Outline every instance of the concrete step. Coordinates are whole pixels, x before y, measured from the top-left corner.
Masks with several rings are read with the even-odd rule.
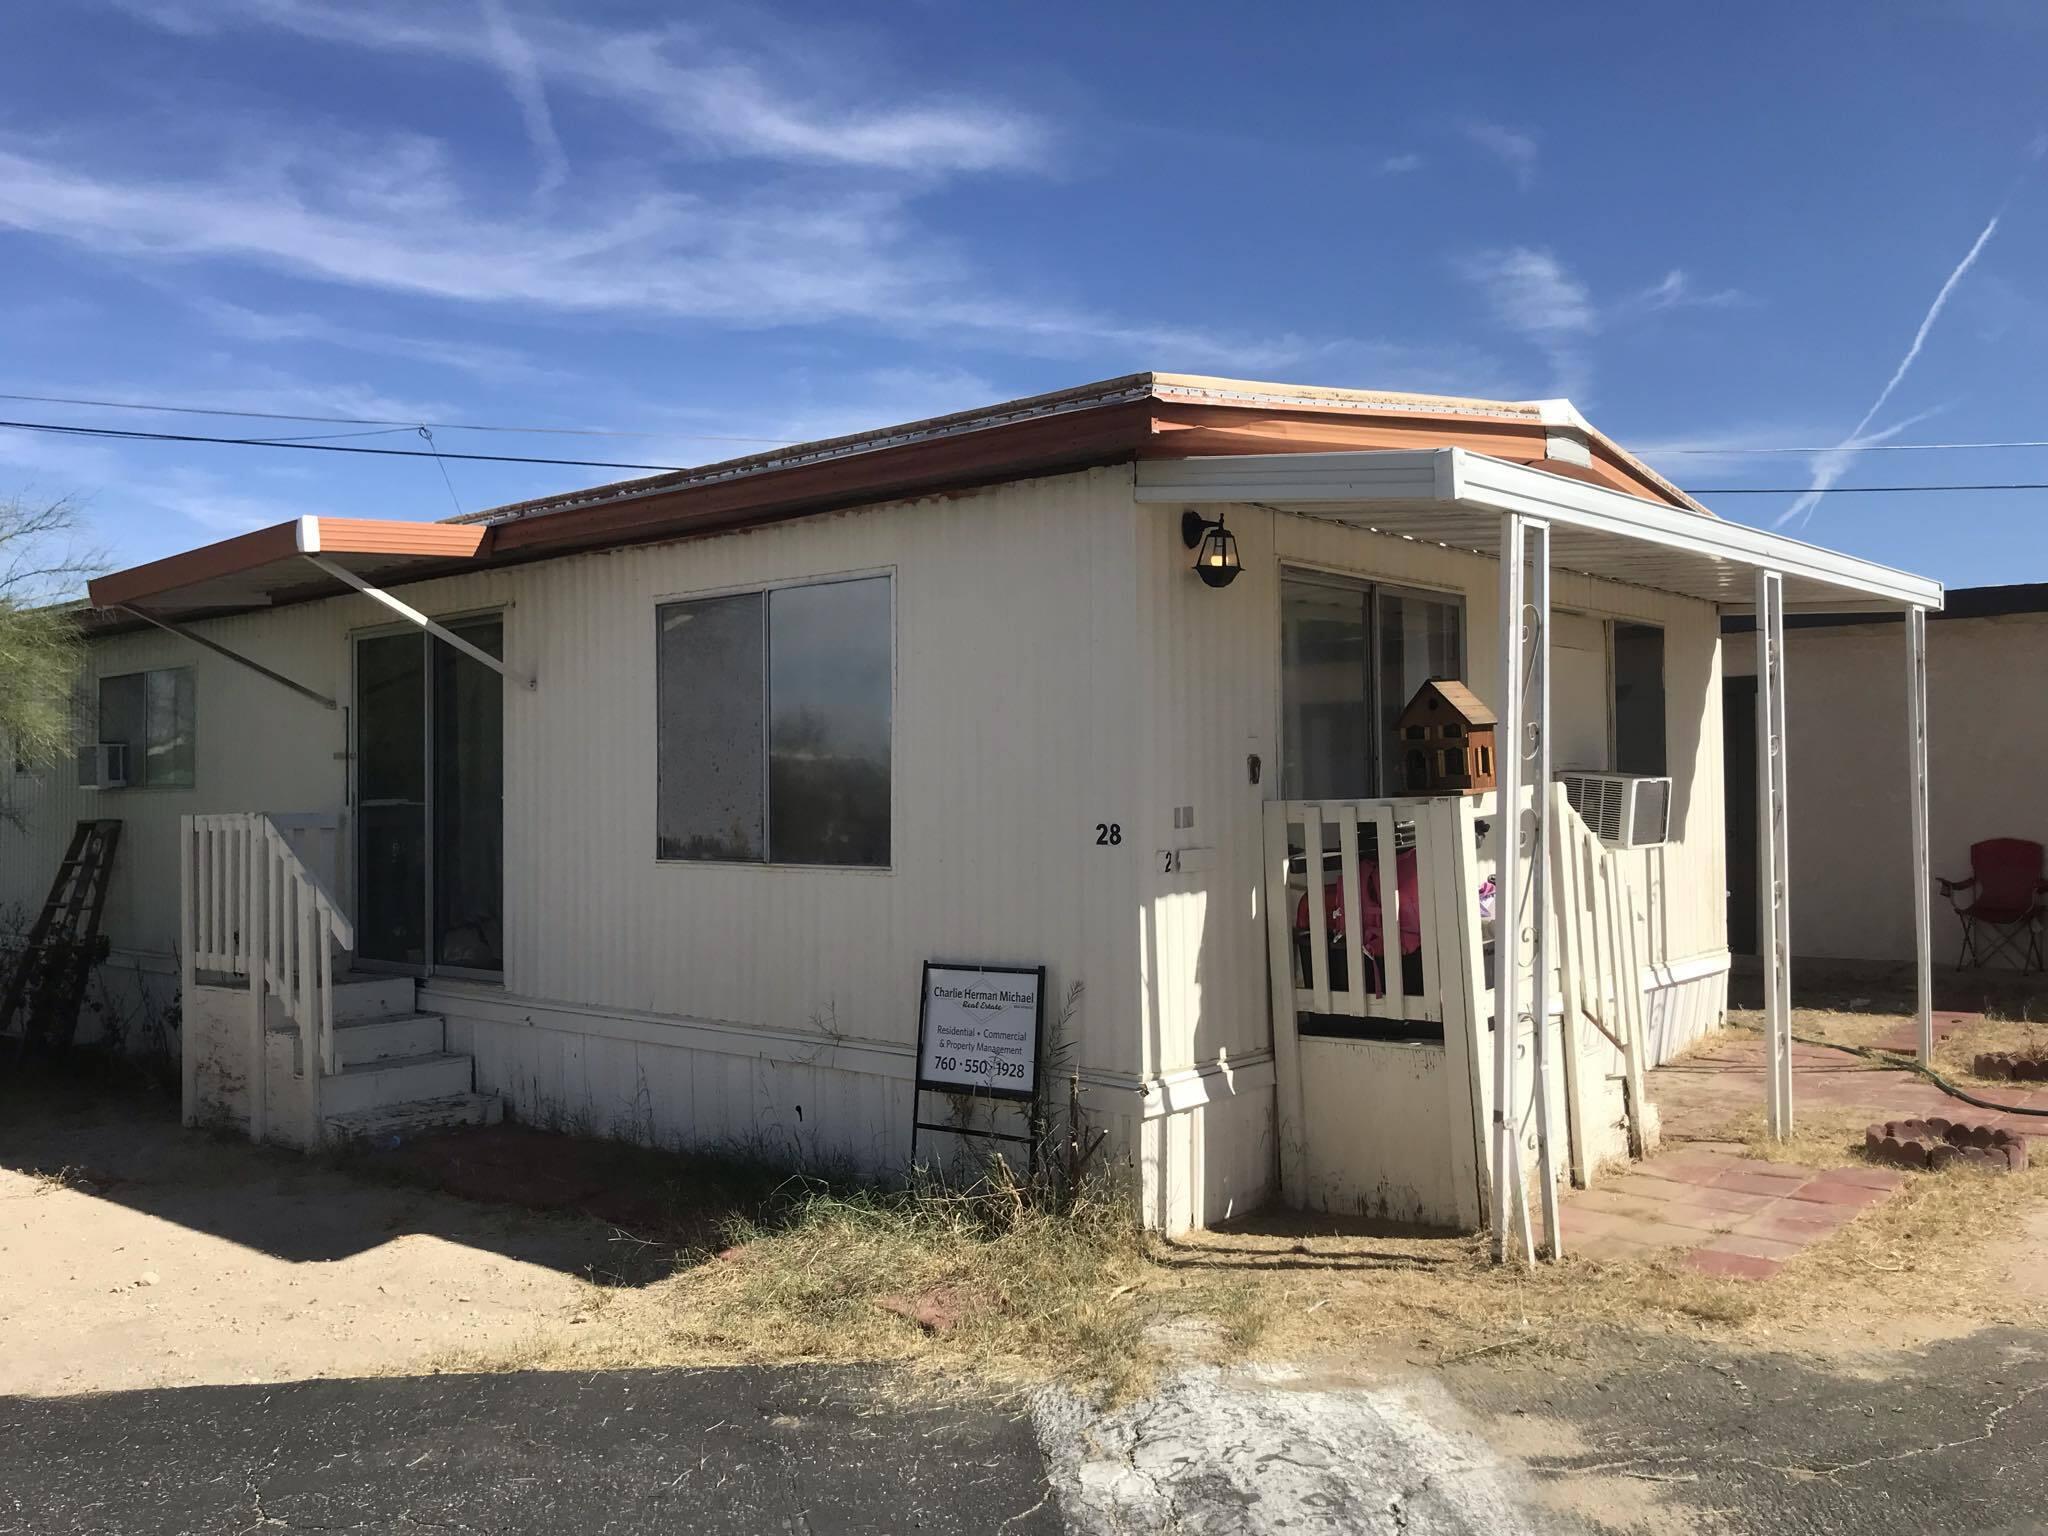
[[[334,976],[334,1017],[337,1024],[359,1020],[413,1015],[416,1011],[417,979],[407,976],[382,976],[365,973],[351,972]]]
[[[436,1131],[463,1126],[496,1124],[502,1117],[502,1102],[498,1095],[472,1092],[350,1113],[327,1115],[326,1127],[331,1143],[363,1142],[373,1146],[389,1145]]]
[[[367,1063],[435,1055],[445,1051],[445,1024],[441,1015],[416,1013],[408,1015],[360,1019],[337,1023],[334,1033],[336,1066],[345,1069]]]
[[[349,1067],[322,1080],[321,1101],[324,1113],[330,1117],[399,1106],[414,1101],[445,1098],[470,1092],[473,1087],[474,1063],[471,1055],[443,1052],[392,1060],[372,1061]]]

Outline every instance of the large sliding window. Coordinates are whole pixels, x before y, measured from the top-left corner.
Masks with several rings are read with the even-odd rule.
[[[1463,677],[1462,604],[1455,598],[1395,588],[1372,586],[1304,572],[1287,572],[1282,576],[1282,794],[1289,799],[1349,798],[1402,792],[1393,723],[1418,686],[1432,677]]]
[[[890,577],[867,577],[665,604],[657,608],[657,857],[662,859],[886,868],[890,861],[893,628]]]

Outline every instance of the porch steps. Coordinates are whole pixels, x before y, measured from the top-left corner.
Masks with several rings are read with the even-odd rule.
[[[338,1021],[333,1032],[337,1065],[345,1070],[371,1063],[437,1054],[445,1051],[445,1023],[440,1015],[415,1013]]]
[[[334,1019],[337,1026],[358,1021],[412,1015],[416,1012],[416,981],[410,976],[387,976],[350,972],[333,977]]]
[[[502,1102],[497,1095],[469,1092],[326,1116],[326,1127],[331,1143],[363,1142],[373,1146],[403,1140],[431,1132],[465,1126],[496,1124],[502,1117]]]
[[[323,1112],[330,1117],[468,1093],[473,1089],[474,1065],[472,1056],[441,1051],[429,1054],[366,1062],[324,1077],[320,1093]]]

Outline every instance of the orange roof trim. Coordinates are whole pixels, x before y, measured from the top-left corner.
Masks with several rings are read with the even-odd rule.
[[[484,526],[368,519],[303,517],[236,536],[90,581],[88,591],[93,606],[101,609],[150,604],[152,600],[250,578],[268,570],[302,568],[307,578],[316,574],[297,557],[310,555],[339,558],[372,557],[381,565],[472,560],[478,557],[490,534]]]

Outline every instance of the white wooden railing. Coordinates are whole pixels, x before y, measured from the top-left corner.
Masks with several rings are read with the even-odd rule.
[[[1511,963],[1495,938],[1506,931],[1486,892],[1507,842],[1497,792],[1478,796],[1271,802],[1264,807],[1266,915],[1282,1142],[1282,1176],[1290,1203],[1299,1204],[1306,1153],[1301,1138],[1320,1132],[1304,1118],[1300,1036],[1344,1032],[1304,1026],[1308,1015],[1441,1025],[1455,1103],[1472,1111],[1476,1155],[1484,1161],[1483,1122],[1490,1111],[1484,1059],[1492,1050],[1496,968]],[[1575,1182],[1586,1183],[1595,1157],[1580,1094],[1610,1082],[1614,1062],[1594,1036],[1605,1036],[1620,1059],[1629,1152],[1645,1151],[1645,968],[1652,939],[1645,922],[1655,869],[1637,852],[1608,849],[1570,807],[1561,785],[1551,785],[1547,893],[1551,985],[1546,988],[1547,1020],[1563,1019],[1564,1070]],[[1519,1124],[1533,1081],[1518,1096],[1513,1116]],[[1534,791],[1523,791],[1524,818],[1534,809]],[[1414,959],[1413,974],[1404,975],[1404,948]],[[1400,877],[1412,857],[1412,881]],[[1592,1026],[1582,1043],[1580,1020]]]
[[[1563,785],[1552,785],[1550,866],[1552,889],[1551,953],[1558,963],[1555,996],[1561,998],[1567,1021],[1585,1017],[1621,1056],[1629,1152],[1637,1158],[1645,1154],[1644,1063],[1646,1034],[1644,972],[1650,938],[1644,922],[1650,892],[1643,887],[1641,861],[1604,845],[1569,803]],[[1584,1124],[1578,1099],[1583,1079],[1575,1058],[1576,1030],[1566,1029],[1566,1084],[1573,1124]],[[1590,1172],[1582,1137],[1574,1139],[1574,1182],[1585,1183]]]
[[[1456,997],[1490,990],[1483,963],[1482,885],[1492,870],[1491,837],[1480,834],[1498,803],[1490,796],[1268,802],[1265,808],[1267,911],[1276,1000],[1286,997],[1286,1023],[1302,1013],[1394,1020],[1444,1022],[1446,990]],[[1404,931],[1415,936],[1419,987],[1404,975]],[[1402,865],[1412,857],[1414,887],[1406,890]],[[1379,888],[1377,917],[1367,912],[1371,886]],[[1371,955],[1366,923],[1371,923],[1379,954]]]
[[[188,992],[195,972],[211,972],[245,980],[250,994],[249,1089],[251,1138],[262,1139],[265,1121],[267,997],[277,997],[285,1017],[300,1033],[299,1071],[308,1078],[317,1116],[317,1077],[335,1071],[334,1016],[334,953],[354,949],[354,927],[314,863],[323,848],[339,855],[340,818],[321,814],[276,816],[260,813],[181,816],[181,939]],[[193,1117],[196,1051],[186,1051],[186,1118]]]

